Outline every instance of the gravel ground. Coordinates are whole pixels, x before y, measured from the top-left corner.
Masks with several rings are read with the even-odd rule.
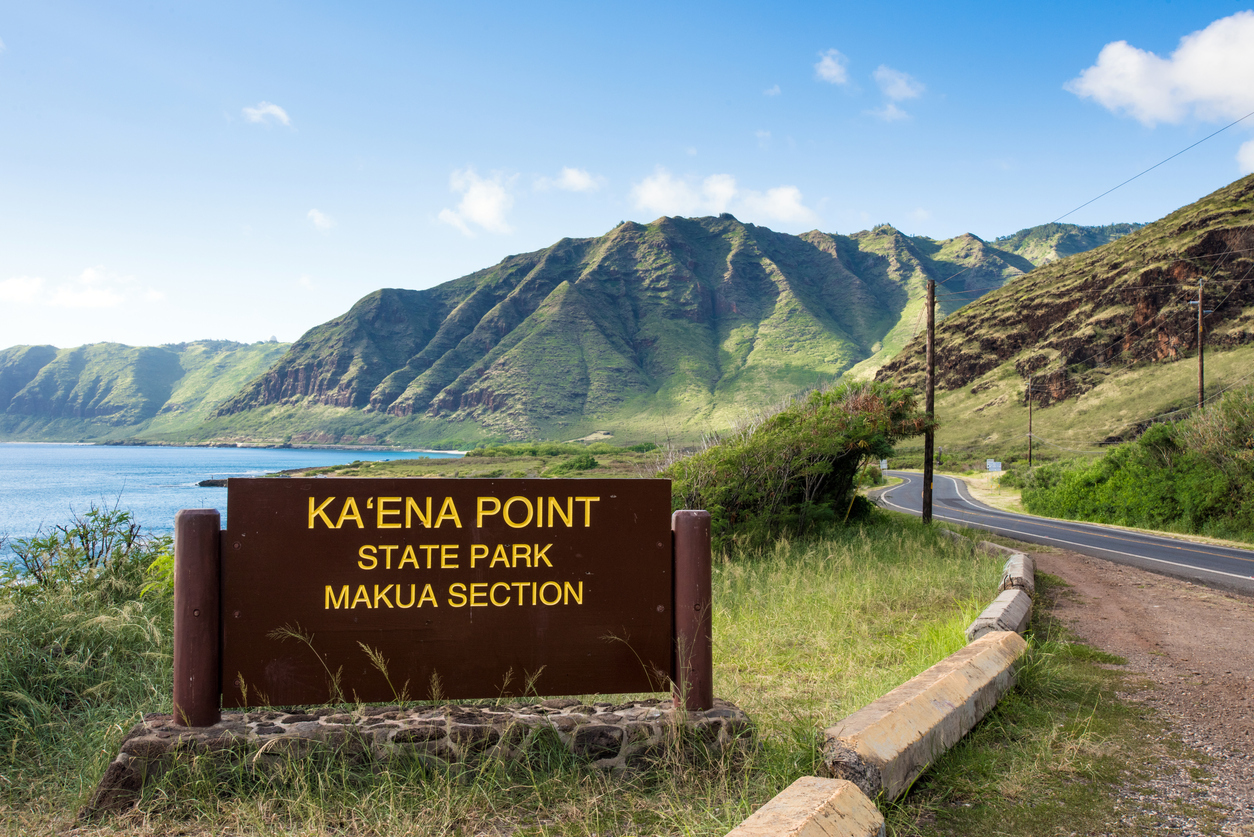
[[[1126,659],[1132,690],[1124,697],[1152,708],[1201,759],[1165,758],[1156,763],[1147,787],[1127,788],[1125,821],[1154,822],[1164,834],[1215,835],[1215,825],[1191,817],[1162,814],[1167,802],[1184,800],[1197,806],[1217,806],[1225,815],[1219,834],[1254,837],[1254,712],[1254,599],[1074,553],[1032,552],[1038,571],[1060,577],[1070,585],[1053,604],[1053,615],[1092,646]]]

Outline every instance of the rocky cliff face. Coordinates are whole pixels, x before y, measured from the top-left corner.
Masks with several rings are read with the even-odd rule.
[[[1021,379],[1032,379],[1032,397],[1044,406],[1091,390],[1099,376],[1113,368],[1179,360],[1197,350],[1197,301],[1199,281],[1204,290],[1207,348],[1224,349],[1254,341],[1254,177],[1247,177],[1157,222],[1092,251],[1059,260],[1011,282],[941,322],[937,328],[937,388],[945,390],[982,386],[979,380],[1006,365]],[[917,338],[879,372],[879,378],[922,387],[925,375],[923,338]]]
[[[493,267],[425,291],[383,290],[364,298],[343,316],[309,331],[275,366],[219,409],[220,426],[234,416],[269,407],[334,407],[356,409],[364,416],[468,422],[495,434],[517,437],[542,435],[590,421],[620,421],[644,412],[676,429],[717,424],[890,352],[905,341],[927,279],[963,274],[945,303],[954,308],[1033,266],[970,235],[944,242],[909,237],[886,225],[852,237],[815,232],[795,237],[723,217],[662,218],[649,225],[624,223],[599,238],[560,241],[548,249],[509,258]]]

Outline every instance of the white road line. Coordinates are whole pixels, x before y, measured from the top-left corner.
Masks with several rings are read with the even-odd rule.
[[[1045,535],[993,526],[985,523],[989,531],[1022,535],[1086,549],[1093,549],[1145,561],[1150,561],[1195,572],[1201,572],[1244,580],[1248,580],[1254,577],[1250,576],[1203,568],[1195,566],[1112,549],[1069,541]],[[887,492],[880,497],[894,508],[913,515],[918,513],[889,501]],[[934,513],[933,517],[965,525],[967,521],[963,518],[949,517]]]

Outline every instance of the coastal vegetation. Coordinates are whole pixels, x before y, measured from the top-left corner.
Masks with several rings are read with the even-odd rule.
[[[722,835],[794,780],[820,766],[819,731],[965,644],[962,630],[983,607],[1000,574],[1000,561],[911,520],[876,512],[855,526],[759,548],[720,552],[714,568],[715,693],[745,709],[756,723],[757,747],[720,759],[664,758],[646,769],[611,775],[559,751],[539,749],[517,763],[484,759],[439,770],[418,762],[354,767],[329,755],[296,759],[266,773],[199,762],[148,785],[136,809],[86,822],[76,819],[125,734],[146,712],[170,712],[172,602],[168,542],[135,532],[125,511],[103,509],[18,546],[31,565],[47,569],[37,580],[21,565],[12,569],[0,591],[0,815],[5,834],[52,833],[155,835],[337,833],[371,835],[666,833]],[[1122,661],[1084,647],[1049,619],[1047,602],[1061,593],[1057,580],[1038,576],[1038,612],[1017,687],[963,743],[939,760],[903,801],[883,805],[892,835],[934,835],[997,830],[1018,837],[1060,828],[1093,834],[1116,819],[1125,795],[1140,787],[1158,754],[1180,757],[1179,744],[1163,737],[1161,723],[1121,697],[1125,678],[1109,666]],[[114,544],[95,565],[80,545]]]
[[[534,833],[648,832],[722,834],[797,777],[814,772],[819,762],[818,731],[963,645],[962,632],[995,587],[1000,568],[995,560],[948,541],[918,524],[877,517],[818,538],[779,541],[766,548],[721,553],[714,574],[716,693],[746,709],[757,723],[760,746],[734,758],[696,763],[675,759],[627,776],[606,775],[572,758],[544,752],[521,764],[487,761],[438,770],[418,764],[390,764],[379,771],[314,760],[268,776],[237,772],[175,771],[145,790],[137,815],[106,819],[97,826],[109,833],[261,833],[319,832],[440,834],[509,828]],[[121,737],[145,712],[170,712],[172,600],[167,541],[134,533],[125,511],[92,513],[48,535],[17,545],[26,562],[15,565],[0,593],[0,818],[18,833],[67,829],[115,753]],[[79,531],[95,544],[114,544],[95,565],[80,546]]]
[[[818,389],[774,414],[745,424],[726,436],[713,438],[703,450],[675,462],[659,474],[673,479],[674,504],[678,508],[706,509],[711,512],[713,537],[717,545],[761,546],[785,535],[794,536],[866,516],[870,504],[855,495],[857,474],[868,463],[891,454],[895,441],[922,433],[927,427],[926,417],[917,410],[913,393],[881,383],[850,382],[831,389]]]

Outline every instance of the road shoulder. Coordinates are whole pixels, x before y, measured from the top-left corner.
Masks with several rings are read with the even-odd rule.
[[[1254,719],[1252,715],[1254,660],[1254,599],[1069,551],[1031,551],[1039,571],[1058,577],[1069,585],[1053,604],[1052,614],[1091,646],[1126,659],[1126,671],[1148,681],[1147,687],[1127,693],[1126,698],[1156,709],[1187,745],[1211,760],[1209,776],[1195,777],[1179,765],[1165,764],[1154,782],[1155,791],[1167,795],[1183,793],[1182,782],[1193,792],[1198,781],[1204,784],[1206,797],[1229,811],[1225,834],[1254,834]]]

